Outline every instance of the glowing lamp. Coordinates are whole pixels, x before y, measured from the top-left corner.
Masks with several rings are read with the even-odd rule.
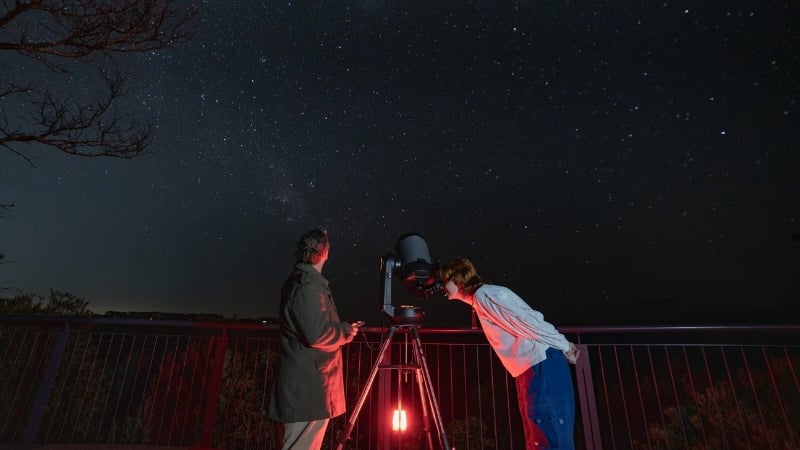
[[[392,430],[396,432],[405,432],[407,429],[407,420],[406,411],[399,408],[393,411],[392,422]]]

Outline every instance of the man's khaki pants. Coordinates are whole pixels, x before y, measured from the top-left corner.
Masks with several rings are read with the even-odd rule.
[[[284,431],[282,450],[319,450],[322,444],[329,420],[328,418],[324,419],[306,422],[283,423]]]

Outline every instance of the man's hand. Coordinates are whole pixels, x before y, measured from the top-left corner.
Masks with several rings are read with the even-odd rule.
[[[350,324],[350,326],[348,334],[348,341],[352,341],[358,333],[360,328],[364,323],[364,321],[357,321],[355,322]]]
[[[572,364],[576,364],[577,360],[580,355],[580,351],[574,344],[570,342],[568,351],[565,354],[567,361]]]

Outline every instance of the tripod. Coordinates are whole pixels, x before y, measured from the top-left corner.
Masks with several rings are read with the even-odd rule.
[[[426,431],[429,450],[433,450],[433,439],[429,425],[429,408],[433,415],[434,424],[438,433],[439,444],[442,450],[452,450],[446,436],[438,402],[434,394],[433,386],[423,351],[418,330],[418,323],[402,323],[392,325],[386,338],[382,344],[376,361],[370,373],[353,411],[346,425],[337,450],[343,450],[345,443],[349,438],[361,409],[365,402],[379,369],[415,370],[421,400],[424,427]],[[411,364],[382,366],[381,362],[394,336],[398,330],[411,333],[415,362]]]

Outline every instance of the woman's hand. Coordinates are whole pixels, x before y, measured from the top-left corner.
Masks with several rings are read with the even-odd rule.
[[[580,351],[575,345],[575,344],[570,342],[568,351],[565,354],[567,361],[572,364],[576,364],[577,360],[580,355]]]

